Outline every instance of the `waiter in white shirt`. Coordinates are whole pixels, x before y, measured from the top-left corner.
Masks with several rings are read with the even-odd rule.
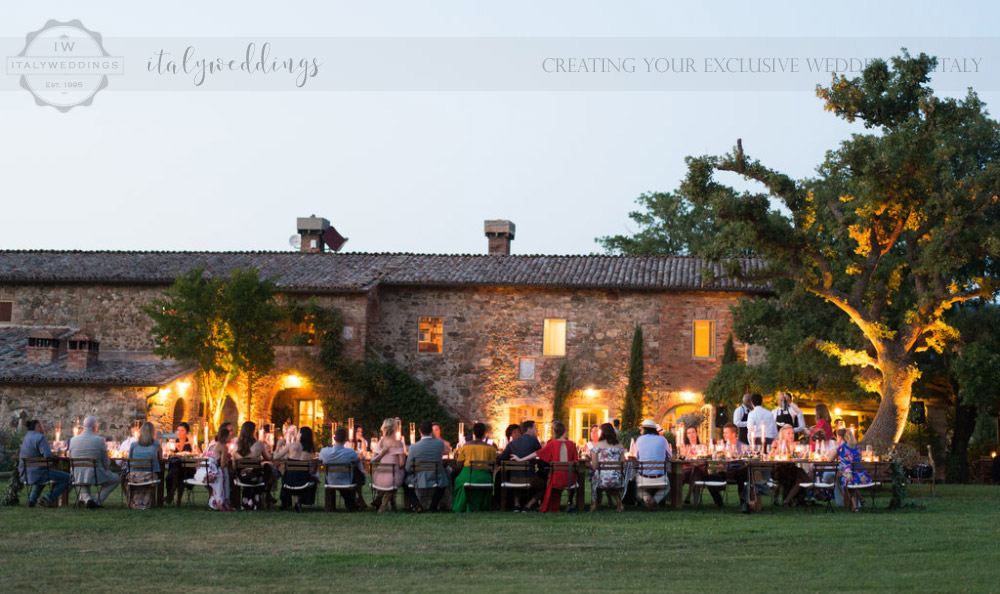
[[[748,431],[747,426],[747,418],[753,407],[751,400],[751,394],[743,394],[742,404],[734,410],[733,421],[738,430],[738,441],[749,445]]]
[[[777,437],[777,426],[773,415],[771,411],[762,406],[763,398],[761,394],[757,393],[751,395],[753,407],[747,417],[747,424],[755,434],[754,443],[749,445],[761,445],[761,428],[763,425],[763,445],[770,445]]]

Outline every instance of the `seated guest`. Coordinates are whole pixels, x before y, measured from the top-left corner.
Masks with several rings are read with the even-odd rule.
[[[299,495],[299,500],[294,507],[295,511],[300,512],[302,504],[310,506],[315,503],[316,487],[316,482],[313,474],[304,470],[285,470],[280,496],[281,509],[286,510],[292,507],[292,498],[293,494]],[[310,461],[316,459],[316,454],[313,433],[309,427],[304,427],[297,433],[298,440],[288,443],[280,450],[275,453],[274,460],[281,460]],[[291,490],[286,487],[299,487],[308,485],[308,488]]]
[[[285,423],[287,424],[283,426],[281,436],[276,443],[274,449],[275,451],[279,451],[298,440],[298,432],[295,425]]]
[[[599,470],[599,463],[606,463],[623,462],[625,458],[625,451],[618,439],[613,425],[608,422],[599,426],[600,433],[599,438],[590,450],[592,500],[591,511],[596,511],[599,502],[598,497],[601,490],[607,490],[610,498],[616,505],[619,512],[625,510],[620,497],[625,487],[624,472],[616,470]]]
[[[639,462],[650,463],[662,463],[671,459],[666,438],[659,434],[657,424],[652,420],[647,419],[643,421],[640,427],[641,435],[634,441],[635,449],[633,454]],[[636,487],[648,510],[654,509],[659,503],[663,501],[670,488],[669,480],[665,480],[664,471],[660,469],[644,471],[636,476]],[[643,483],[652,483],[653,487],[646,487]]]
[[[787,493],[782,505],[789,506],[794,498],[800,503],[804,503],[805,492],[801,490],[800,484],[809,480],[804,470],[794,463],[788,462],[778,462],[775,467],[772,477],[782,491]],[[795,441],[795,434],[792,425],[783,425],[779,433],[779,438],[772,446],[775,451],[789,454],[794,451]]]
[[[694,458],[699,455],[698,448],[700,444],[700,440],[697,428],[692,426],[685,429],[684,438],[684,444],[681,450],[686,458]],[[705,464],[683,464],[683,474],[682,485],[687,483],[688,487],[687,493],[684,499],[685,504],[690,503],[693,487],[694,478],[693,478],[695,470],[705,471]]]
[[[168,461],[168,466],[165,478],[167,491],[165,501],[168,505],[172,503],[175,492],[183,489],[184,480],[194,477],[194,469],[184,469],[178,457],[171,457]],[[175,442],[173,450],[175,454],[183,454],[188,453],[195,455],[200,453],[198,446],[192,441],[189,423],[181,422],[176,429],[177,438]]]
[[[25,466],[24,458],[38,458],[53,459],[53,453],[44,435],[44,427],[41,421],[29,420],[26,425],[27,431],[21,445],[19,455],[19,474],[22,481],[26,484],[32,485],[28,498],[27,507],[32,508],[39,502],[43,507],[57,507],[58,499],[70,484],[72,478],[69,473],[57,470],[40,467],[29,467]],[[40,499],[40,495],[49,480],[53,482],[51,490],[48,496]]]
[[[840,478],[840,485],[846,505],[856,512],[860,510],[863,500],[850,489],[846,489],[850,485],[866,484],[871,483],[871,478],[865,470],[855,470],[855,464],[861,462],[861,455],[854,436],[852,432],[846,429],[838,429],[836,433],[837,439],[837,445],[833,457],[838,463]]]
[[[263,424],[261,428],[263,433],[262,437],[260,440],[264,445],[266,453],[270,457],[273,452],[272,444],[271,425],[269,424]]]
[[[237,446],[233,458],[237,460],[254,460],[262,463],[260,468],[246,467],[239,469],[238,481],[246,485],[261,485],[264,489],[246,488],[241,491],[241,504],[243,509],[255,510],[260,508],[262,500],[265,496],[274,501],[270,493],[276,486],[276,478],[271,464],[262,464],[271,460],[266,442],[256,439],[257,431],[255,422],[247,421],[242,424],[237,440]]]
[[[526,420],[518,426],[521,434],[509,442],[498,458],[502,461],[506,460],[523,461],[542,448],[537,438],[537,428],[533,420]],[[527,480],[531,487],[527,489],[529,496],[526,506],[521,507],[521,497],[520,490],[514,490],[514,512],[530,511],[538,501],[541,494],[545,488],[545,482],[533,469],[529,471],[513,471],[512,476]]]
[[[431,501],[429,511],[434,512],[438,511],[448,480],[441,463],[445,445],[443,441],[434,437],[432,423],[428,421],[423,421],[420,426],[420,439],[410,446],[405,466],[405,470],[410,478],[407,485],[404,489],[411,504],[411,509],[419,514],[424,510],[418,495],[418,491],[433,489],[433,497]],[[430,464],[434,465],[434,469],[415,471],[415,463]]]
[[[211,444],[204,452],[206,463],[199,466],[195,474],[195,480],[204,483],[209,489],[210,493],[208,507],[216,511],[236,511],[230,504],[230,478],[229,471],[231,460],[229,449],[229,444],[232,440],[231,423],[223,423]]]
[[[369,450],[369,442],[364,436],[364,432],[362,426],[355,426],[354,440],[350,447],[360,454],[366,454]]]
[[[442,427],[438,422],[432,422],[433,437],[442,441],[444,445],[443,455],[446,456],[452,453],[452,449],[451,444],[443,438]]]
[[[73,479],[75,483],[88,483],[80,488],[80,497],[89,509],[102,508],[107,498],[119,484],[120,476],[112,469],[105,439],[95,434],[98,430],[98,419],[93,416],[87,416],[83,423],[84,431],[71,439],[69,445],[69,454],[71,458],[92,458],[97,460],[97,466],[96,471],[89,468],[74,468]],[[100,485],[101,489],[97,497],[92,499],[90,488],[90,484]]]
[[[546,443],[544,447],[524,458],[513,458],[517,460],[528,460],[537,459],[550,464],[554,462],[578,462],[577,444],[566,438],[566,426],[562,423],[557,421],[552,423],[553,438]],[[545,512],[558,513],[560,510],[561,492],[576,484],[576,472],[564,470],[550,470],[545,494],[540,511]],[[576,513],[578,508],[570,501],[566,511],[570,513]]]
[[[592,425],[589,432],[589,439],[584,448],[582,455],[588,456],[591,449],[600,441],[602,432],[601,431],[601,425]],[[614,429],[613,424],[611,429]]]
[[[815,408],[815,423],[814,432],[818,430],[823,431],[826,438],[832,440],[834,434],[832,424],[832,419],[828,407],[823,403],[818,403]]]
[[[522,435],[522,427],[518,424],[509,424],[505,431],[505,437],[506,443],[509,443]]]
[[[122,456],[127,456],[132,444],[138,440],[141,424],[135,424],[131,429],[129,435],[118,446],[117,453]]]
[[[152,472],[146,471],[135,471],[130,466],[127,478],[129,483],[140,483],[149,482],[155,479],[160,470],[160,462],[162,458],[161,444],[155,438],[155,428],[153,424],[147,421],[141,425],[138,438],[130,447],[128,456],[129,460],[152,460],[153,464]],[[144,510],[149,508],[152,504],[153,488],[127,488],[127,495],[129,508]]]
[[[745,485],[748,479],[748,471],[746,463],[740,459],[727,463],[724,471],[704,475],[704,471],[697,472],[693,480],[704,480],[716,482],[728,481],[737,485],[742,512],[749,513],[749,508],[746,500]],[[739,439],[739,428],[733,423],[727,423],[723,428],[723,438],[725,445],[726,455],[731,458],[737,458],[748,455],[751,447]],[[722,508],[724,504],[721,494],[723,487],[708,487],[708,491],[717,507]]]
[[[491,472],[482,468],[472,469],[470,466],[472,462],[491,462],[496,460],[497,452],[495,447],[485,442],[486,427],[484,423],[478,422],[473,425],[473,441],[468,442],[458,450],[455,456],[456,466],[456,477],[454,483],[453,511],[457,512],[472,511],[488,511],[491,493],[481,488],[475,488],[468,492],[464,487],[467,483],[484,484],[491,484],[493,478]]]
[[[381,428],[382,436],[374,447],[371,460],[372,464],[390,464],[394,465],[393,473],[372,471],[372,481],[375,486],[383,489],[396,488],[400,487],[404,482],[406,456],[404,444],[396,436],[396,423],[394,418],[388,418],[383,421]],[[390,509],[395,510],[395,496],[388,497],[380,490],[373,503],[380,513]]]
[[[347,446],[348,436],[348,429],[340,426],[334,433],[333,439],[334,444],[321,450],[319,456],[322,463],[326,465],[349,465],[351,470],[344,472],[339,471],[335,472],[327,471],[325,478],[326,484],[338,486],[364,484],[366,477],[361,461],[356,450]],[[340,493],[349,512],[359,509],[354,490],[341,489]]]

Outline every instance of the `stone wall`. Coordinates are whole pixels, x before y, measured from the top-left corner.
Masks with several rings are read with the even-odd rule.
[[[101,434],[119,441],[128,435],[129,428],[134,421],[146,419],[146,397],[156,392],[156,387],[95,387],[73,386],[29,386],[5,385],[0,387],[0,418],[6,426],[12,417],[23,409],[29,419],[38,419],[43,421],[50,432],[55,432],[56,422],[61,422],[62,431],[61,436],[64,440],[72,436],[72,428],[77,419],[81,420],[89,414],[99,418]]]
[[[652,414],[664,408],[677,392],[701,392],[718,369],[723,344],[731,328],[729,308],[737,302],[738,294],[715,292],[658,292],[516,288],[383,288],[379,290],[378,305],[369,330],[370,343],[379,353],[408,370],[438,395],[445,406],[464,420],[504,418],[500,411],[511,405],[530,404],[545,408],[551,415],[551,400],[555,377],[565,359],[576,390],[574,402],[599,402],[608,406],[616,417],[627,381],[627,364],[635,323],[643,325],[647,407]],[[418,318],[422,316],[443,317],[443,353],[435,354],[417,353]],[[567,320],[566,357],[543,357],[543,319],[560,317]],[[692,324],[695,319],[715,320],[715,357],[695,360],[692,353]],[[519,358],[535,357],[537,378],[533,381],[518,380]]]
[[[143,307],[162,294],[168,286],[124,286],[103,284],[99,285],[9,285],[1,287],[5,299],[13,299],[12,324],[61,326],[74,327],[86,330],[99,342],[101,351],[131,351],[146,352],[152,350],[154,343],[151,334],[152,320],[142,311]],[[285,298],[305,301],[313,297],[325,307],[335,307],[341,310],[346,326],[351,328],[352,337],[345,341],[345,357],[360,361],[364,355],[364,342],[367,330],[366,315],[369,297],[362,293],[338,294],[306,295],[299,294],[289,295]]]

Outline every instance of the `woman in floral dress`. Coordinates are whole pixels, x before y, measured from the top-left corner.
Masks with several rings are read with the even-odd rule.
[[[840,484],[845,500],[845,505],[849,505],[853,511],[859,511],[862,500],[847,486],[871,483],[871,478],[865,470],[854,470],[854,464],[861,462],[861,455],[852,432],[843,428],[836,431],[838,445],[836,449],[840,479]]]
[[[199,467],[195,475],[195,479],[204,483],[210,488],[209,508],[216,511],[235,511],[229,502],[230,497],[229,486],[229,472],[230,460],[229,443],[232,439],[232,433],[228,425],[222,427],[216,437],[214,444],[204,454],[207,464]]]
[[[591,511],[597,511],[599,490],[607,490],[609,497],[616,505],[619,512],[623,511],[621,492],[625,486],[624,473],[617,470],[598,470],[598,463],[611,463],[624,461],[625,451],[618,440],[617,435],[612,424],[606,423],[600,426],[600,438],[590,449],[590,454],[592,497]]]

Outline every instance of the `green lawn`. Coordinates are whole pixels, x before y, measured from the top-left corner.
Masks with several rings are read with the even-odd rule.
[[[996,591],[1000,586],[1000,488],[987,486],[940,486],[936,497],[925,496],[924,487],[910,487],[923,509],[903,512],[873,511],[861,514],[770,508],[755,516],[742,516],[733,508],[726,511],[599,512],[576,515],[503,514],[437,515],[303,512],[213,513],[199,507],[138,512],[121,508],[117,491],[106,510],[0,508],[0,591],[167,591],[182,592],[237,591],[386,591],[390,590],[514,592],[555,591],[777,591]]]

